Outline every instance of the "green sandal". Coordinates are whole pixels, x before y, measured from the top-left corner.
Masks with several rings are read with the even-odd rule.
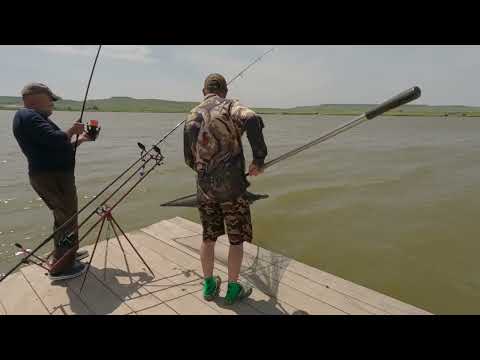
[[[245,285],[241,285],[240,283],[236,282],[229,282],[228,284],[228,288],[227,293],[225,297],[225,301],[227,305],[231,305],[235,303],[235,302],[246,298],[250,296],[253,290],[251,286]]]
[[[205,278],[204,282],[203,291],[203,296],[206,301],[211,301],[215,299],[219,294],[220,293],[221,279],[219,276],[211,276],[213,277]]]

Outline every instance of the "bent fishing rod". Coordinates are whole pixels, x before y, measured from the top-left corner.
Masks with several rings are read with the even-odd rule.
[[[86,91],[82,105],[82,107],[80,117],[78,121],[76,122],[83,123],[83,116],[87,99],[90,86],[93,75],[102,46],[103,45],[99,45],[97,53],[94,62],[90,75],[90,76],[86,90]],[[78,147],[78,140],[79,136],[77,133],[74,148],[74,159],[75,159],[77,147]]]
[[[0,276],[0,283],[7,277],[30,259],[37,252],[43,247],[59,233],[69,226],[74,219],[96,201],[102,195],[138,164],[143,161],[145,163],[139,167],[111,194],[93,211],[87,217],[81,224],[76,227],[77,231],[82,226],[93,216],[98,213],[98,209],[105,205],[116,193],[138,173],[145,168],[146,164],[153,159],[158,159],[157,155],[151,155],[152,150],[161,156],[158,146],[164,141],[179,127],[187,120],[184,120],[179,123],[148,150],[143,144],[137,143],[141,150],[141,156],[125,170],[105,187],[79,210],[61,225],[50,235],[39,244],[36,248],[31,251],[16,265],[6,273]],[[271,48],[256,59],[242,70],[231,80],[226,84],[229,85],[244,74],[249,68],[262,59],[262,58],[275,49]],[[101,47],[100,44],[92,70],[86,92],[81,114],[80,121],[81,122],[90,84]],[[145,177],[158,165],[156,164],[146,173],[142,177],[142,179],[135,184],[120,201],[122,201],[138,184]],[[87,231],[87,235],[100,223],[102,219],[100,219]],[[115,208],[118,204],[117,202],[114,206]],[[84,234],[81,239],[85,238]],[[146,159],[147,155],[150,158]]]
[[[227,86],[233,83],[237,78],[242,77],[245,72],[256,63],[260,61],[263,58],[269,53],[274,51],[275,48],[272,48],[265,52],[254,60],[243,69],[227,83]],[[186,118],[184,120],[177,124],[165,137],[165,138],[169,136],[171,134],[180,126],[186,122]]]
[[[389,99],[367,112],[342,125],[303,145],[277,157],[265,163],[263,169],[266,169],[280,162],[333,137],[350,129],[357,126],[365,121],[373,119],[383,114],[388,111],[408,103],[417,99],[421,96],[421,90],[419,87],[415,86]],[[192,207],[196,207],[196,194],[190,194],[162,204],[159,206],[169,206]],[[258,195],[247,192],[247,198],[252,202],[269,196],[267,195]],[[247,172],[246,176],[250,176]]]
[[[270,49],[261,55],[253,61],[241,71],[233,78],[227,83],[227,86],[234,82],[237,78],[242,77],[245,72],[251,67],[258,62],[269,53],[274,51],[274,48],[272,48]]]
[[[275,48],[272,48],[265,52],[249,64],[243,69],[233,78],[228,82],[227,81],[227,86],[233,83],[237,78],[242,77],[245,72],[256,63],[260,61],[263,58],[269,53],[274,51]],[[186,122],[186,118],[179,123],[168,133],[167,133],[163,139],[164,140],[169,136],[179,127]]]

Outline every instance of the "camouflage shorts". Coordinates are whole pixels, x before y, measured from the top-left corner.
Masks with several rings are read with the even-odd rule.
[[[252,242],[252,227],[249,202],[242,196],[233,201],[221,203],[207,199],[199,197],[199,207],[200,217],[203,229],[203,241],[209,240],[214,241],[220,236],[225,234],[225,224],[229,240],[231,245],[238,245],[244,242]]]

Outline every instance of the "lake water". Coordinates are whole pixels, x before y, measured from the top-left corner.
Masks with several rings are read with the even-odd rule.
[[[476,164],[480,156],[480,120],[473,118],[431,118],[381,117],[368,122],[272,167],[263,176],[252,179],[251,192],[270,194],[270,198],[256,202],[252,208],[255,243],[346,279],[436,313],[451,314],[480,313],[480,257],[479,227],[476,216],[480,211],[480,167]],[[78,149],[76,176],[80,205],[84,204],[139,156],[138,141],[150,146],[184,118],[183,114],[86,113],[84,119],[98,118],[102,126],[101,136],[97,142],[84,144]],[[0,110],[0,272],[7,270],[16,263],[14,242],[33,247],[51,233],[52,223],[51,213],[29,186],[26,161],[11,132],[11,122],[14,112]],[[115,216],[127,232],[171,217],[180,216],[198,222],[197,209],[161,208],[160,203],[194,192],[194,174],[183,162],[182,130],[178,129],[161,147],[166,159],[115,211]],[[269,150],[268,160],[304,143],[352,118],[350,117],[266,116],[264,133]],[[57,112],[51,117],[64,129],[75,120],[79,113]],[[248,161],[251,153],[246,138],[244,142]],[[86,245],[94,240],[93,234],[84,241]]]

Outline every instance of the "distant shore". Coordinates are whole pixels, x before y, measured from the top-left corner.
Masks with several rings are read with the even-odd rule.
[[[383,115],[386,116],[413,117],[480,117],[480,112],[451,113],[445,112],[388,112]],[[308,112],[290,112],[286,111],[270,112],[261,111],[254,108],[253,109],[257,114],[261,115],[300,116],[358,116],[364,112]],[[84,111],[91,113],[116,112],[121,113],[145,113],[188,114],[188,111],[148,110],[136,110],[132,111],[124,110],[102,109],[95,110],[91,109],[87,109]],[[79,112],[81,109],[57,109],[56,107],[55,111],[60,112]],[[16,111],[18,108],[0,106],[0,110],[7,111]]]
[[[85,111],[92,112],[150,113],[177,113],[186,114],[200,103],[189,101],[176,101],[156,99],[139,99],[127,97],[114,97],[106,99],[97,99],[87,100]],[[364,113],[374,108],[377,104],[323,104],[311,106],[301,106],[286,108],[252,107],[259,115],[295,115],[318,116],[356,116]],[[430,117],[480,117],[480,107],[473,106],[451,105],[432,106],[428,105],[410,105],[405,105],[386,113],[385,116]],[[23,105],[21,97],[0,96],[0,110],[7,110],[14,111]],[[61,100],[55,103],[55,111],[62,111],[81,112],[82,102],[74,100]]]

